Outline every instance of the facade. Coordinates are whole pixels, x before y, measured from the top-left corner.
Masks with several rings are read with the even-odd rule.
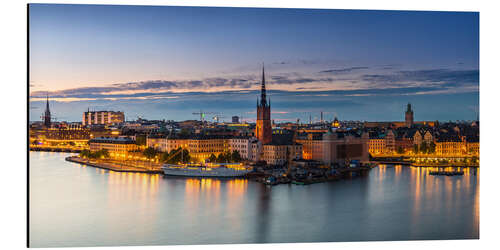
[[[323,133],[309,133],[302,135],[298,135],[295,141],[299,144],[301,144],[303,149],[302,155],[303,159],[308,160],[322,161],[323,159]]]
[[[414,114],[410,103],[408,103],[406,112],[405,113],[405,123],[408,128],[412,127],[413,125],[414,119],[413,114]]]
[[[247,160],[252,158],[252,142],[256,140],[255,138],[247,137],[235,137],[228,140],[229,148],[230,151],[238,151],[240,155],[243,159]]]
[[[112,124],[123,123],[125,120],[124,113],[120,111],[114,112],[116,111],[88,111],[83,113],[82,120],[82,125],[92,125],[96,124],[107,125]]]
[[[254,161],[252,162],[257,162],[261,160],[262,152],[262,142],[258,140],[253,140],[255,141],[252,141],[250,146],[251,148],[251,154],[249,160]]]
[[[396,137],[393,130],[391,129],[390,129],[386,132],[385,137],[385,148],[386,146],[385,152],[387,153],[391,153],[396,151],[396,141],[395,139]]]
[[[133,151],[139,149],[134,140],[125,137],[115,138],[109,138],[102,137],[98,138],[90,139],[89,143],[90,147],[90,151],[97,151],[105,149],[108,151],[111,157],[125,157],[130,153],[128,152]]]
[[[355,134],[343,133],[332,132],[328,132],[323,135],[323,157],[322,162],[329,165],[339,163],[344,163],[351,160],[357,160],[361,162],[369,162],[369,144],[368,146],[369,137],[368,133],[364,133],[360,136]]]
[[[294,159],[302,159],[302,145],[298,144],[287,145],[271,144],[264,144],[262,147],[262,156],[261,160],[266,161],[267,164],[272,165],[284,165],[287,161],[290,162]]]
[[[263,66],[262,77],[261,94],[260,103],[257,99],[257,119],[256,124],[255,135],[259,141],[260,141],[264,144],[269,144],[272,140],[271,112],[270,99],[268,104],[266,95],[264,67]]]
[[[165,152],[169,152],[167,149],[167,138],[163,137],[147,137],[146,140],[146,146],[149,147],[153,148],[158,151]]]

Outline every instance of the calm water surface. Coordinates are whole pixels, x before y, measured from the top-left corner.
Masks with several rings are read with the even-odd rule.
[[[473,239],[479,237],[479,172],[476,176],[471,169],[462,177],[430,176],[425,169],[397,166],[380,166],[371,170],[368,176],[348,180],[304,186],[282,185],[267,187],[262,184],[242,179],[230,180],[163,177],[165,176],[133,173],[116,173],[64,161],[68,153],[30,152],[30,246],[36,247],[141,245],[236,243],[293,242],[444,239]]]

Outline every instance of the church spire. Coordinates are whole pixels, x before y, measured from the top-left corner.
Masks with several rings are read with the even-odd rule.
[[[262,74],[261,91],[261,106],[267,106],[266,88],[265,87],[265,73],[264,64],[263,62]]]
[[[45,112],[43,117],[44,123],[44,124],[46,127],[50,127],[51,123],[51,115],[49,105],[49,99],[48,94],[47,92],[46,101],[46,107]]]

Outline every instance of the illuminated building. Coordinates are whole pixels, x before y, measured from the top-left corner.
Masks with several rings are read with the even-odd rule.
[[[134,140],[125,137],[113,138],[100,137],[98,138],[94,138],[89,141],[90,149],[92,151],[97,151],[105,149],[109,152],[111,157],[125,157],[130,153],[128,152],[133,151],[139,149]]]
[[[338,120],[336,116],[334,120],[332,123],[332,127],[337,128],[341,127],[340,126],[339,120]]]
[[[83,113],[82,120],[82,125],[89,125],[100,124],[105,125],[122,123],[125,121],[124,114],[124,113],[120,111],[114,112],[116,111],[88,111]]]
[[[257,118],[256,125],[255,134],[258,140],[259,140],[264,144],[271,143],[272,139],[271,113],[270,106],[270,100],[269,103],[267,101],[265,83],[265,77],[264,68],[263,66],[262,76],[261,93],[260,103],[257,98]]]
[[[302,145],[303,150],[302,155],[303,159],[310,160],[322,161],[323,159],[323,133],[319,133],[318,132],[314,133],[310,133],[302,134],[297,135],[297,136],[295,140],[296,142]]]

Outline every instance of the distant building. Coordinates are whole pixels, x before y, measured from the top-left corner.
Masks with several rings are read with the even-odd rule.
[[[232,116],[232,123],[239,123],[239,117],[237,116]]]
[[[93,125],[97,124],[106,125],[112,124],[123,123],[125,120],[124,113],[120,111],[114,112],[116,111],[88,111],[83,113],[82,120],[82,124],[85,125]]]
[[[262,73],[261,94],[260,103],[257,98],[257,118],[256,125],[255,134],[258,140],[265,144],[271,143],[272,139],[271,113],[270,100],[269,103],[267,101],[265,83],[265,79],[264,66]]]
[[[405,123],[407,127],[412,127],[414,121],[413,112],[411,108],[411,104],[409,102],[407,105],[407,109],[405,113]]]
[[[43,122],[45,127],[50,128],[51,126],[51,114],[49,106],[49,99],[47,94],[46,104],[46,108],[43,117]]]

